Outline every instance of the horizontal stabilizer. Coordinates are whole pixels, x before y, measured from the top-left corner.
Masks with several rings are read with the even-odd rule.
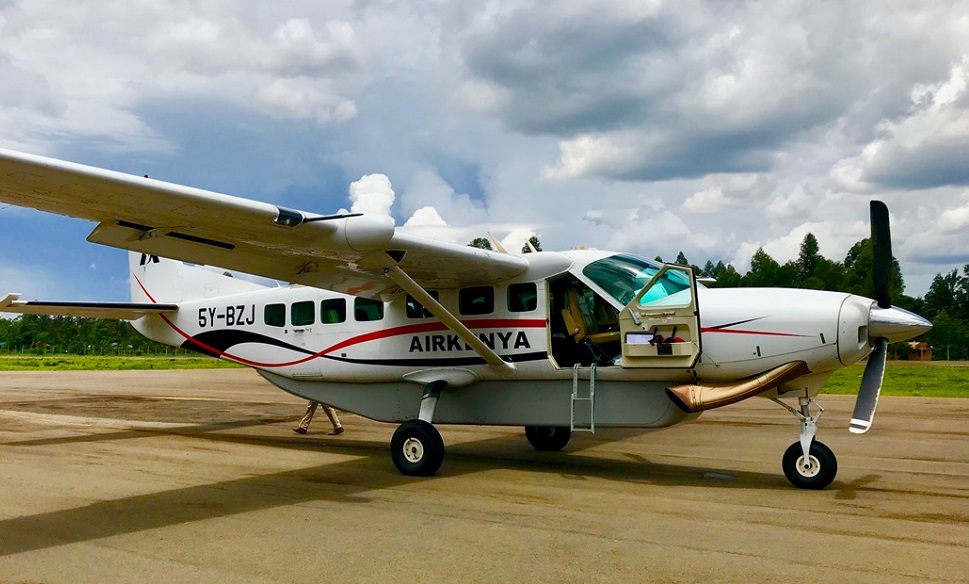
[[[25,301],[19,300],[21,294],[11,293],[0,299],[0,312],[56,316],[67,316],[125,320],[134,320],[148,314],[173,313],[179,308],[177,304],[164,304],[121,302],[68,302],[46,301]]]

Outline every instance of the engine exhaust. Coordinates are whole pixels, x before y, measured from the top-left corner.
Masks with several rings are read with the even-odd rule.
[[[763,392],[810,373],[811,372],[804,361],[797,361],[786,364],[752,377],[731,383],[691,384],[666,388],[666,393],[679,408],[688,413],[700,412],[732,404]]]

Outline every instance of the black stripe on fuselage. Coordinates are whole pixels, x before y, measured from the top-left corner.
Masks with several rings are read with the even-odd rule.
[[[715,330],[723,329],[755,321],[760,320],[767,317],[757,317],[748,319],[735,322],[718,325],[707,327],[704,328]]]
[[[225,353],[235,345],[244,344],[260,344],[278,347],[313,356],[313,351],[292,345],[276,338],[244,330],[223,329],[203,332],[182,343],[181,348],[191,350],[215,357],[221,357],[221,353]],[[208,348],[214,349],[220,353],[213,352]]]

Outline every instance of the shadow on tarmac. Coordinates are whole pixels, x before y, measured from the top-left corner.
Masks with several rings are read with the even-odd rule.
[[[209,441],[326,452],[355,457],[350,460],[293,470],[98,502],[80,507],[0,520],[0,557],[41,549],[311,501],[331,501],[351,504],[368,503],[368,492],[427,481],[439,481],[498,468],[529,473],[552,473],[571,480],[593,479],[650,485],[737,489],[761,489],[767,491],[792,488],[781,474],[730,471],[691,465],[658,464],[631,453],[614,453],[611,459],[574,452],[534,452],[521,436],[507,435],[449,445],[444,465],[436,477],[422,478],[401,476],[389,461],[388,442],[394,426],[388,424],[387,440],[355,440],[344,436],[338,440],[232,432],[233,430],[291,422],[293,417],[259,417],[165,429],[111,431],[77,436],[37,439],[4,443],[5,449],[133,439],[157,436],[177,436]],[[849,488],[843,498],[854,498],[871,476],[849,485],[833,484],[832,489]],[[441,427],[447,443],[448,426]]]

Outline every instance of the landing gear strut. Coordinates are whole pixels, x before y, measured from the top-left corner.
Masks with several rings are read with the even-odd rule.
[[[785,452],[782,459],[782,468],[787,479],[796,487],[807,489],[824,489],[833,481],[837,473],[837,460],[831,449],[816,439],[817,422],[824,410],[808,396],[798,398],[800,409],[796,409],[777,399],[772,400],[790,411],[801,420],[800,440],[789,447]],[[811,415],[811,404],[817,405],[818,410],[817,415]]]

